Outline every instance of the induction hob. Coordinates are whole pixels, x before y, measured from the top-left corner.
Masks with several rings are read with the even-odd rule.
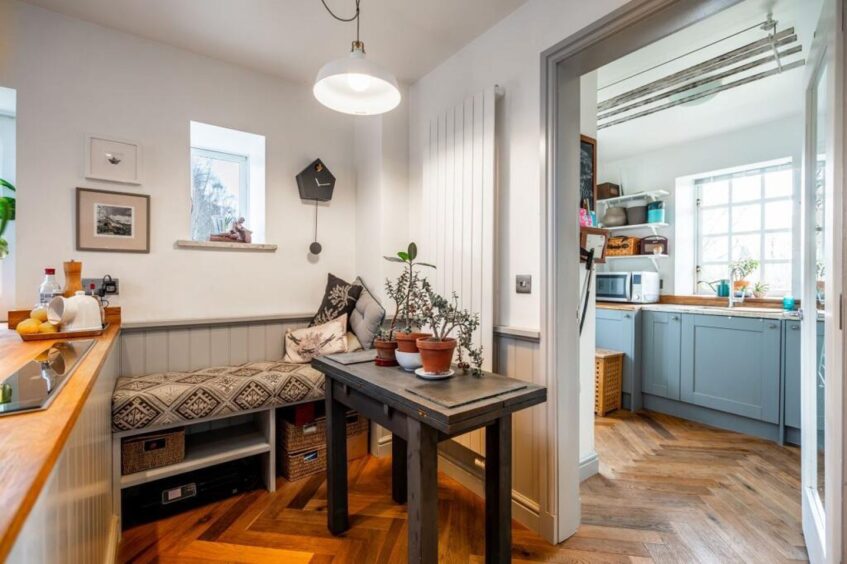
[[[59,341],[18,370],[0,381],[0,416],[16,413],[46,409],[68,380],[79,363],[95,342],[92,338],[87,340]]]

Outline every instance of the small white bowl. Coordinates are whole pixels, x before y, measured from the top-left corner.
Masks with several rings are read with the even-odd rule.
[[[419,352],[412,353],[404,352],[397,350],[395,352],[395,356],[400,366],[407,371],[412,372],[418,368],[422,367],[422,363],[421,356]]]

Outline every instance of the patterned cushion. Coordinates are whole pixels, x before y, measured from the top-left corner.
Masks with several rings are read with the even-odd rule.
[[[324,297],[317,313],[310,323],[309,327],[324,324],[345,314],[349,316],[354,308],[359,297],[362,291],[362,287],[350,284],[330,273],[328,276]]]
[[[308,363],[315,357],[330,354],[348,352],[347,329],[347,315],[345,314],[340,317],[318,326],[296,329],[287,331],[284,338],[285,348],[284,361],[294,363]]]
[[[234,367],[213,367],[190,372],[177,372],[153,374],[140,377],[125,377],[118,379],[112,399],[112,431],[119,432],[195,420],[216,415],[222,415],[266,407],[278,407],[310,400],[321,400],[324,396],[324,376],[309,365],[277,362],[253,362]]]

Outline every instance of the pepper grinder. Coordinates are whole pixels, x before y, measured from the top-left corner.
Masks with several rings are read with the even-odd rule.
[[[64,297],[73,297],[77,291],[82,291],[83,289],[81,279],[82,262],[72,260],[63,263],[65,278],[65,285],[63,291]]]

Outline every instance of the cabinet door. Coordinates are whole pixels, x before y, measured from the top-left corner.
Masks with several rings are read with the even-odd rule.
[[[669,312],[645,311],[642,315],[642,346],[641,350],[642,360],[641,372],[642,376],[642,392],[676,400],[680,400],[680,364],[681,314]]]
[[[624,353],[622,388],[624,393],[631,395],[630,404],[633,409],[640,409],[640,401],[636,402],[633,397],[634,383],[637,377],[636,346],[636,332],[635,327],[636,311],[616,310],[598,308],[596,316],[596,347],[619,351]]]
[[[685,315],[682,322],[681,373],[681,400],[698,405],[776,424],[779,420],[780,356],[780,322],[775,320],[704,315]]]
[[[799,429],[801,424],[801,401],[800,397],[801,383],[801,321],[792,320],[785,322],[785,330],[783,350],[783,368],[785,376],[785,384],[784,403],[785,415],[784,419],[785,425]],[[823,348],[824,321],[817,321],[817,366],[820,366]]]

